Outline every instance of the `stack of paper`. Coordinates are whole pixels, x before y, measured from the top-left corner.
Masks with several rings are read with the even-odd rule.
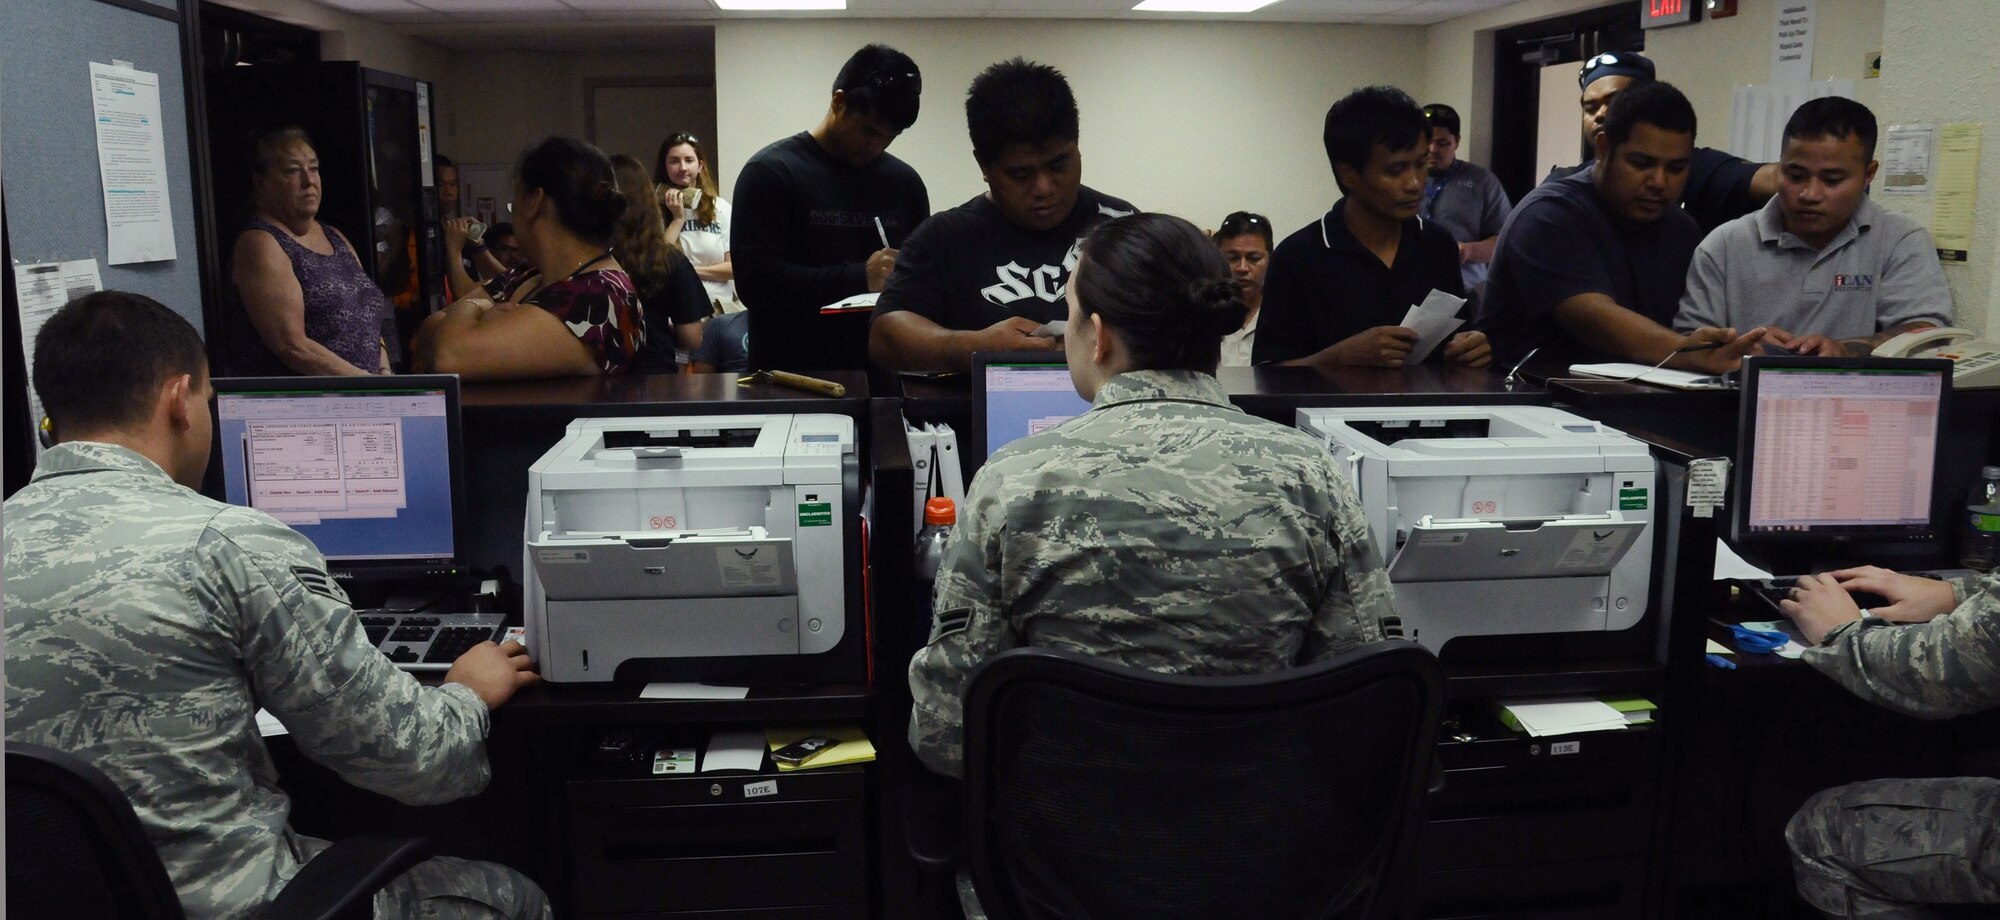
[[[837,743],[821,752],[805,763],[797,766],[774,762],[781,773],[854,763],[869,762],[876,760],[876,750],[861,728],[853,726],[842,727],[770,728],[765,729],[765,739],[769,749],[773,751],[808,737],[819,736],[836,739]]]
[[[1656,706],[1648,700],[1639,697],[1609,698],[1602,702],[1623,714],[1628,724],[1647,724],[1653,721]]]
[[[1584,732],[1625,729],[1629,723],[1625,713],[1601,700],[1579,698],[1531,702],[1499,703],[1501,721],[1508,726],[1536,737]]]
[[[700,773],[727,770],[737,770],[755,772],[760,770],[765,755],[756,730],[716,730],[711,734],[700,764]]]
[[[1412,306],[1401,323],[1403,327],[1412,329],[1419,334],[1419,339],[1405,360],[1407,365],[1415,365],[1423,362],[1438,345],[1465,321],[1456,315],[1466,302],[1464,299],[1433,289],[1422,303]]]

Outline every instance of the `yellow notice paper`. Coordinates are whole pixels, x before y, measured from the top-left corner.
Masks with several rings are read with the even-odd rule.
[[[811,736],[821,736],[835,739],[837,743],[802,765],[794,766],[776,763],[779,772],[789,772],[854,763],[869,762],[876,759],[876,750],[861,728],[854,726],[822,727],[800,727],[766,728],[765,735],[769,750],[775,751],[784,746]]]
[[[1947,265],[1967,264],[1974,230],[1977,177],[1983,128],[1978,122],[1943,125],[1938,134],[1938,152],[1931,231],[1940,261]]]

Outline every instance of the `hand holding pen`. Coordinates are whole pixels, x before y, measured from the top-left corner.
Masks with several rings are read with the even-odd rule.
[[[872,292],[878,292],[882,290],[890,273],[893,271],[898,251],[890,246],[885,227],[878,215],[874,221],[883,248],[872,254],[866,261],[866,270],[868,290]]]
[[[1732,328],[1702,327],[1689,334],[1683,344],[1672,352],[1664,363],[1676,369],[1719,375],[1725,374],[1738,368],[1744,355],[1748,353],[1764,339],[1768,329],[1760,326],[1740,335]]]

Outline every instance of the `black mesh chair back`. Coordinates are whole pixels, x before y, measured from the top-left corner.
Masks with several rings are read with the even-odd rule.
[[[1443,681],[1435,656],[1411,642],[1385,642],[1306,667],[1254,676],[1182,678],[1113,665],[1061,650],[1019,649],[994,657],[969,678],[965,709],[966,860],[982,905],[993,920],[1148,918],[1373,918],[1394,912],[1399,871],[1414,842],[1441,715]]]
[[[50,920],[86,917],[113,920],[182,920],[183,914],[175,889],[124,794],[102,772],[82,759],[38,745],[10,741],[6,745],[6,916],[12,920]]]

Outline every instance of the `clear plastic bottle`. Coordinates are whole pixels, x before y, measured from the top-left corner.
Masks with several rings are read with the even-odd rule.
[[[1960,546],[1960,563],[1966,567],[1985,572],[1991,571],[2000,566],[2000,466],[1986,466],[1968,492]]]
[[[924,512],[924,525],[917,538],[915,550],[916,577],[923,582],[933,581],[939,572],[948,540],[955,523],[956,514],[954,501],[945,497],[933,497],[926,502]]]

